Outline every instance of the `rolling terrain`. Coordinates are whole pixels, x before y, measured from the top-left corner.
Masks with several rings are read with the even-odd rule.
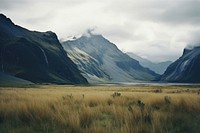
[[[2,72],[0,72],[0,85],[3,86],[20,86],[33,85],[33,83],[29,81],[18,78]]]

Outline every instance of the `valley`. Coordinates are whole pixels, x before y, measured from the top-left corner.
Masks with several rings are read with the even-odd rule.
[[[12,87],[0,87],[0,132],[4,133],[9,132],[19,133],[24,132],[32,133],[37,132],[60,133],[60,132],[73,133],[133,133],[164,133],[168,132],[173,133],[182,132],[189,132],[196,133],[200,131],[200,87],[198,86],[87,86],[45,85],[39,85],[27,88],[25,87],[20,88]]]
[[[200,28],[200,1],[196,0],[185,0],[165,1],[155,0],[151,1],[129,0],[103,0],[99,1],[89,0],[63,0],[59,1],[51,0],[45,1],[37,0],[33,1],[17,0],[1,0],[0,7],[0,133],[200,133]]]

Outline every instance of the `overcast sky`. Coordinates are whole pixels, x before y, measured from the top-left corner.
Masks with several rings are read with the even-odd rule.
[[[46,31],[50,30],[56,32],[60,40],[61,39],[65,39],[71,36],[82,34],[88,29],[95,28],[96,32],[101,34],[114,43],[124,52],[133,52],[141,56],[157,62],[159,61],[174,60],[181,56],[184,46],[196,44],[200,42],[200,0],[0,0],[0,12],[11,18],[14,23],[31,30]]]

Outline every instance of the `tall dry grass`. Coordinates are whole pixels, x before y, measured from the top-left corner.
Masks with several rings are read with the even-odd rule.
[[[200,133],[200,95],[198,95],[198,88],[166,87],[88,87],[76,87],[54,86],[42,86],[38,88],[30,88],[26,89],[22,88],[0,88],[0,132],[4,133],[8,132],[17,133],[35,132],[70,133]],[[112,95],[115,91],[119,91],[121,95],[114,97]],[[160,89],[163,91],[156,91]]]

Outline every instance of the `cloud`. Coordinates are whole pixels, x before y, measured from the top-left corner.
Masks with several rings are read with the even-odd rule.
[[[175,60],[181,55],[184,47],[188,44],[195,44],[199,42],[200,20],[200,0],[124,0],[58,0],[50,0],[46,1],[36,0],[0,0],[0,11],[9,17],[17,24],[32,30],[45,31],[51,30],[57,33],[59,38],[64,39],[68,37],[83,33],[90,28],[97,27],[95,32],[98,32],[113,42],[121,49],[125,51],[133,52],[154,61]]]
[[[178,1],[179,2],[173,2],[169,7],[164,10],[159,14],[155,15],[152,15],[152,18],[158,21],[161,21],[165,23],[173,24],[177,25],[184,24],[191,24],[195,25],[199,24],[200,20],[200,1],[194,0],[189,1],[183,0],[182,2]]]
[[[0,5],[0,9],[9,10],[13,8],[17,8],[20,4],[20,3],[24,3],[27,1],[23,0],[0,0],[1,4]]]
[[[192,48],[200,46],[200,28],[199,30],[195,30],[189,33],[191,35],[188,35],[186,39],[187,39],[187,42],[189,42],[186,47],[188,49],[194,49]]]
[[[140,0],[135,1],[125,0],[127,1],[117,0],[109,5],[107,8],[111,14],[113,11],[117,12],[122,16],[126,16],[131,18],[134,19],[145,21],[151,21],[156,23],[175,24],[199,24],[200,20],[200,1],[198,0],[153,0],[143,1],[145,0],[138,1]]]

